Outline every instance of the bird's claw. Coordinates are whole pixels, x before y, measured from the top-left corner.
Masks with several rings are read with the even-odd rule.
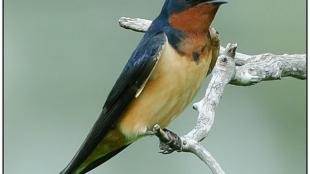
[[[159,125],[155,125],[153,131],[154,131],[156,136],[160,139],[160,142],[159,147],[161,151],[159,153],[165,154],[169,154],[175,151],[182,151],[182,143],[181,139],[178,135],[171,131],[167,129],[161,129]]]
[[[159,153],[164,154],[169,154],[175,151],[175,149],[171,148],[168,144],[164,143],[161,141],[160,142],[159,147],[161,151],[159,151]]]

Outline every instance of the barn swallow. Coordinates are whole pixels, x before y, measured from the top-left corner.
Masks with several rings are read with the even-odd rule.
[[[227,2],[223,0],[166,0],[158,17],[154,20],[137,47],[132,54],[108,96],[101,113],[87,137],[76,154],[68,165],[60,174],[81,174],[86,173],[103,163],[121,151],[136,140],[144,136],[148,135],[156,124],[165,127],[180,114],[191,101],[199,89],[204,78],[212,70],[218,56],[220,45],[215,32],[210,30],[210,26],[220,5]]]

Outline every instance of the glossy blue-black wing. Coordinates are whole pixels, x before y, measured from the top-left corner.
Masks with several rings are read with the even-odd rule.
[[[160,32],[156,33],[152,32],[147,32],[143,38],[127,63],[107,98],[102,111],[99,117],[82,145],[74,157],[69,164],[60,174],[73,174],[92,152],[110,129],[114,126],[128,106],[141,91],[158,61],[164,44],[166,40],[164,33]],[[88,171],[94,168],[100,164],[97,164],[87,170]]]

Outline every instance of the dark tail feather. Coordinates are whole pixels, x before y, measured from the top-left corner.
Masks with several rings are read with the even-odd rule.
[[[89,164],[87,167],[80,172],[79,173],[73,172],[68,171],[67,169],[68,167],[64,169],[64,170],[59,173],[62,174],[84,174],[90,171],[95,168],[101,164],[105,162],[123,150],[131,144],[129,144],[113,151],[98,159]]]
[[[123,150],[130,145],[127,145],[122,147],[118,149],[115,149],[117,150],[111,152],[104,156],[96,160],[86,167],[81,173],[81,174],[86,173],[95,168],[101,164],[105,162]]]

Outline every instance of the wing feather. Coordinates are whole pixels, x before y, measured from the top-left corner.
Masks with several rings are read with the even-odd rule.
[[[102,111],[99,117],[82,145],[74,157],[69,164],[60,174],[71,174],[83,163],[96,147],[106,134],[116,123],[120,118],[122,114],[133,100],[142,92],[143,88],[155,67],[159,59],[161,52],[163,46],[166,40],[164,33],[160,32],[156,33],[152,32],[147,32],[143,38],[127,63],[107,98]]]

